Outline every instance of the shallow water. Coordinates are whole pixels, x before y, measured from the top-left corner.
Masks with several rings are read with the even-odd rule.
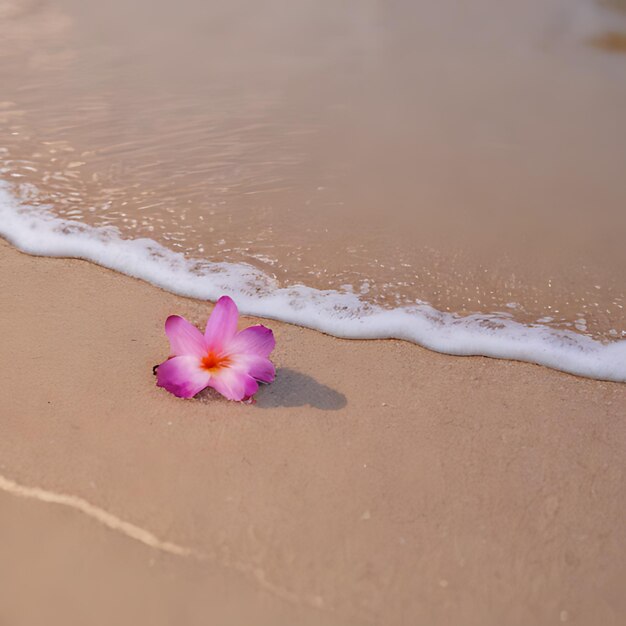
[[[62,220],[29,240],[30,251],[64,254],[62,242],[50,243],[50,230],[67,231],[67,222],[117,229],[124,239],[149,238],[192,261],[186,267],[160,251],[125,261],[121,252],[80,251],[80,255],[192,295],[211,298],[216,285],[194,284],[216,263],[230,263],[219,288],[263,299],[295,285],[358,295],[358,300],[333,301],[332,309],[350,308],[348,318],[360,319],[371,305],[385,310],[429,305],[439,311],[480,321],[498,319],[575,332],[606,342],[626,335],[626,55],[598,43],[608,34],[626,32],[623,2],[535,0],[525,3],[434,1],[349,0],[324,4],[313,0],[224,3],[190,0],[182,4],[159,1],[0,0],[0,174],[5,190],[28,207],[43,207]],[[5,214],[2,233],[19,244],[16,227]],[[170,277],[172,262],[191,280]],[[94,240],[111,235],[91,230],[82,234]],[[314,292],[298,290],[301,308]],[[4,210],[16,214],[15,203],[6,201]],[[66,254],[79,254],[68,239]]]

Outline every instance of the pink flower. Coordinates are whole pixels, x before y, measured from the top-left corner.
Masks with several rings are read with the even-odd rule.
[[[157,367],[157,384],[178,397],[191,398],[209,385],[228,399],[240,401],[253,396],[258,390],[258,382],[271,383],[275,377],[275,369],[268,357],[274,348],[275,340],[271,330],[261,325],[251,326],[237,333],[238,310],[233,300],[227,296],[222,296],[218,301],[208,321],[204,335],[194,326],[182,317],[173,314],[166,320],[165,331],[170,342],[172,356]]]

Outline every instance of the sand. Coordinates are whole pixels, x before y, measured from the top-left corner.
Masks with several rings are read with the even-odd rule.
[[[626,442],[626,386],[582,379],[530,364],[440,355],[401,341],[347,341],[275,322],[277,381],[259,392],[255,405],[234,404],[210,394],[185,402],[156,387],[151,368],[169,352],[162,328],[166,315],[177,312],[202,325],[212,306],[174,296],[149,285],[78,260],[33,258],[0,243],[0,382],[0,625],[100,624],[340,625],[466,625],[621,624],[626,616],[625,458]]]

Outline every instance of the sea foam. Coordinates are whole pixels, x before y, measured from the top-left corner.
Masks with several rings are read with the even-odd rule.
[[[453,355],[478,355],[531,362],[580,376],[626,383],[626,339],[604,344],[590,337],[566,330],[558,330],[539,324],[523,325],[504,313],[462,316],[437,310],[425,302],[389,310],[366,302],[350,291],[319,290],[303,285],[282,287],[271,277],[252,266],[187,258],[147,238],[123,239],[117,229],[109,227],[98,228],[54,216],[49,209],[31,206],[16,199],[5,183],[0,182],[0,234],[19,249],[33,255],[80,258],[149,282],[173,293],[198,299],[215,301],[223,294],[232,295],[243,313],[282,321],[318,330],[337,337],[355,339],[399,339],[414,342],[432,350]]]

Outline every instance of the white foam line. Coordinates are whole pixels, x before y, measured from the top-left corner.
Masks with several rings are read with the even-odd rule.
[[[390,310],[366,303],[354,293],[314,289],[303,285],[281,288],[274,279],[249,265],[189,259],[149,239],[123,239],[117,229],[92,227],[83,223],[58,218],[45,208],[36,208],[17,201],[7,186],[0,181],[0,235],[26,253],[43,256],[81,258],[151,283],[176,294],[199,299],[216,301],[223,293],[233,296],[243,313],[282,321],[318,330],[338,337],[360,339],[396,338],[414,342],[432,350],[453,355],[477,355],[531,362],[580,376],[626,383],[626,339],[604,344],[589,337],[567,330],[557,330],[540,324],[524,325],[503,314],[477,314],[464,317],[436,310],[425,302]]]
[[[162,540],[149,531],[123,520],[101,508],[94,505],[79,497],[50,491],[35,487],[27,487],[1,475],[0,476],[0,490],[13,495],[42,502],[65,506],[76,510],[94,519],[105,526],[145,545],[169,554],[181,557],[191,557],[203,560],[204,556],[190,548],[181,546],[171,542]]]

